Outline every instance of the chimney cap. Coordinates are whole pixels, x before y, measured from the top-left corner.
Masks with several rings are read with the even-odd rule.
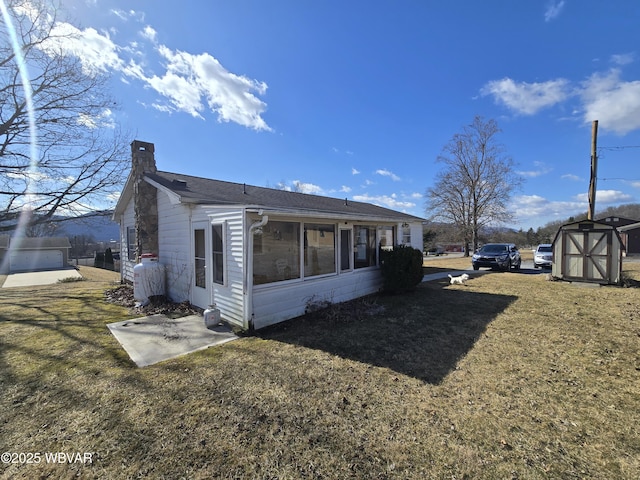
[[[134,140],[131,144],[131,149],[133,154],[134,153],[140,151],[146,151],[152,153],[154,153],[155,147],[154,149],[154,144],[150,142],[146,142],[138,140]]]

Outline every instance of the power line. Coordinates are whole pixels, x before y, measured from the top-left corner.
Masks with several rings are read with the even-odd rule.
[[[615,180],[624,181],[635,182],[640,181],[640,179],[636,179],[620,178],[598,178],[598,180],[604,181]]]
[[[636,149],[640,148],[640,145],[631,145],[627,146],[613,146],[597,147],[597,150],[604,150],[615,151],[629,149]]]

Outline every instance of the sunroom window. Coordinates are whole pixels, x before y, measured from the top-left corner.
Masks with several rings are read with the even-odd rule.
[[[395,243],[395,228],[391,226],[380,226],[379,229],[379,239],[381,250],[392,250]]]
[[[354,264],[355,268],[362,268],[376,265],[376,228],[373,226],[367,226],[359,225],[354,227],[355,246],[354,253]]]
[[[293,279],[300,278],[300,222],[270,221],[265,226],[255,232],[253,246],[253,283],[257,285]]]
[[[336,244],[335,225],[331,224],[310,224],[305,223],[304,228],[304,276],[307,277],[326,274],[335,273],[336,269],[336,263],[335,254]]]

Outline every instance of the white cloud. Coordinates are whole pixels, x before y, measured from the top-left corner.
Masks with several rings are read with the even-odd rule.
[[[633,63],[635,56],[633,53],[627,53],[625,54],[615,54],[611,56],[611,62],[617,65],[621,66]]]
[[[517,173],[522,176],[525,177],[533,178],[544,175],[552,171],[554,169],[541,162],[536,161],[533,166],[538,168],[534,170],[524,171],[518,171]]]
[[[97,117],[91,117],[85,114],[81,113],[78,118],[77,122],[91,129],[100,128],[115,128],[116,125],[113,117],[113,113],[110,109],[106,109]]]
[[[540,110],[554,105],[563,101],[569,96],[567,89],[568,81],[562,78],[541,83],[531,83],[523,82],[517,83],[508,77],[503,79],[490,81],[482,87],[480,93],[484,96],[492,96],[497,103],[502,104],[518,113],[526,115],[532,115],[536,113]]]
[[[542,220],[544,224],[557,219],[565,219],[573,215],[586,212],[588,209],[588,201],[583,201],[579,200],[573,201],[551,201],[538,195],[522,195],[514,197],[511,209],[515,212],[520,223],[523,227],[530,226],[529,222]]]
[[[230,72],[215,58],[208,53],[193,54],[172,49],[164,45],[156,45],[156,50],[164,60],[159,73],[154,72],[147,58],[143,65],[138,58],[142,56],[142,49],[135,43],[122,47],[113,42],[108,33],[100,33],[92,28],[81,30],[68,23],[57,23],[50,38],[41,46],[50,56],[62,53],[75,55],[81,62],[84,70],[89,74],[101,72],[120,72],[127,78],[140,80],[160,95],[165,100],[152,102],[157,109],[164,112],[184,112],[198,118],[203,118],[207,110],[216,113],[220,122],[232,122],[256,130],[272,131],[262,116],[266,109],[266,103],[258,97],[266,94],[267,83]],[[148,24],[141,32],[142,37],[155,43],[157,36],[156,30]],[[112,11],[120,18],[142,18],[137,12]]]
[[[394,181],[399,181],[401,180],[399,176],[398,176],[392,172],[386,169],[379,169],[374,172],[377,174],[383,176],[389,177]]]
[[[582,181],[584,180],[580,177],[576,175],[572,174],[565,174],[561,176],[561,179],[569,180],[574,181]]]
[[[352,188],[344,185],[340,188],[340,191],[346,193],[351,192]]]
[[[156,30],[152,27],[148,25],[146,26],[145,26],[141,33],[142,37],[146,39],[155,43],[157,38],[157,34]]]
[[[546,22],[553,20],[559,16],[563,9],[566,1],[562,0],[558,2],[550,2],[548,5],[544,15],[545,21]]]
[[[594,120],[598,120],[601,127],[623,135],[633,130],[640,128],[640,81],[625,82],[620,79],[620,70],[612,69],[607,74],[595,73],[584,82],[581,95],[584,105],[584,121],[590,123]]]
[[[412,202],[398,200],[395,194],[390,195],[385,195],[371,196],[367,194],[362,195],[357,195],[353,197],[354,202],[355,201],[370,203],[381,206],[397,210],[408,209],[414,208],[416,204]]]
[[[629,195],[617,190],[596,190],[596,205],[604,203],[605,204],[610,204],[633,201],[633,196]],[[576,201],[588,202],[588,193],[583,193],[575,196]]]
[[[310,183],[301,182],[300,180],[294,180],[292,183],[292,187],[288,188],[288,190],[308,194],[312,194],[321,195],[325,193],[323,189],[320,186]]]
[[[110,38],[107,33],[101,34],[93,28],[88,28],[83,31],[68,23],[59,23],[54,26],[51,34],[40,47],[49,55],[55,56],[61,53],[74,55],[79,59],[85,72],[90,75],[102,72],[121,71],[124,66],[124,62],[119,56],[119,48]]]
[[[121,20],[127,22],[130,18],[139,21],[143,21],[145,16],[143,12],[139,12],[134,10],[130,10],[126,11],[121,9],[111,9],[110,12]]]
[[[352,175],[357,175],[361,173],[360,171],[355,168],[352,168],[352,172],[351,170]]]

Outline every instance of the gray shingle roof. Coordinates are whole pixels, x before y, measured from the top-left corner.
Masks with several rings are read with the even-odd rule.
[[[254,206],[269,209],[277,209],[313,212],[342,216],[386,218],[399,221],[423,221],[422,218],[367,203],[316,195],[313,195],[210,179],[168,172],[158,171],[154,173],[145,173],[146,177],[161,185],[180,197],[180,202],[208,205],[227,205]]]
[[[71,245],[67,237],[16,237],[11,239],[11,248],[16,250],[37,249],[48,249],[71,248]]]

